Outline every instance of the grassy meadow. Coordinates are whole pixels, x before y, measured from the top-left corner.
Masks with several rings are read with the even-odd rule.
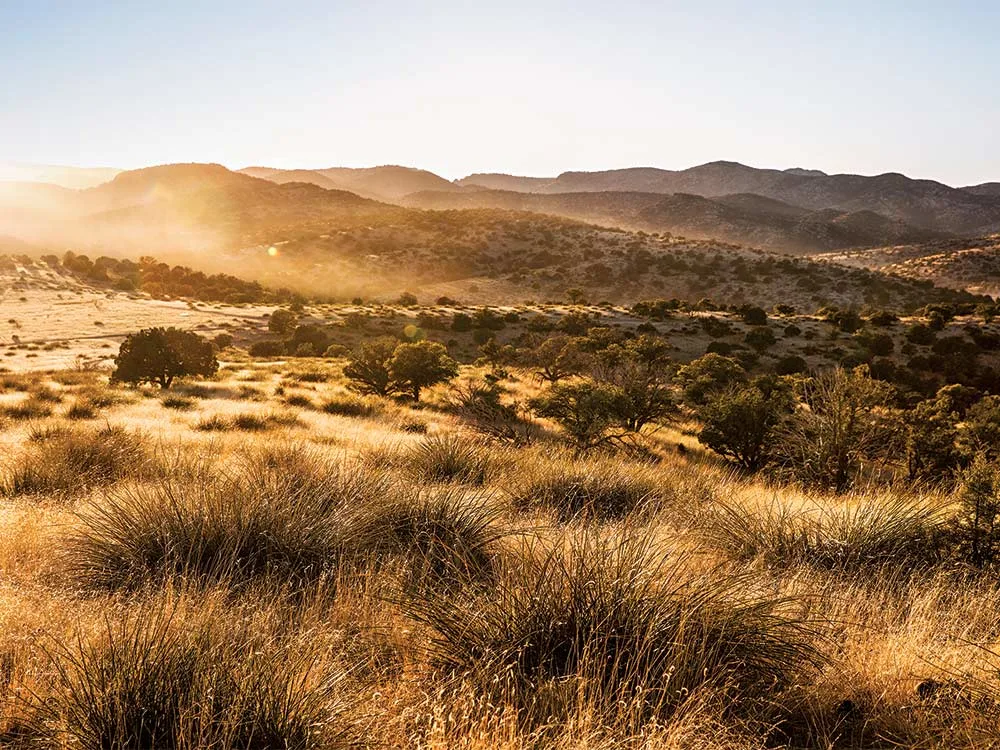
[[[2,474],[0,478],[0,745],[14,747],[119,748],[539,748],[988,747],[1000,745],[1000,592],[993,577],[941,559],[936,539],[953,514],[955,494],[939,489],[856,487],[842,496],[808,492],[792,484],[739,475],[700,445],[684,421],[642,434],[642,450],[573,452],[546,419],[515,435],[487,435],[456,406],[455,390],[485,371],[465,365],[456,383],[429,388],[418,403],[350,393],[338,358],[226,364],[214,379],[184,381],[168,390],[111,386],[104,371],[72,370],[0,375]],[[528,399],[542,388],[529,370],[513,369],[503,384],[508,398]]]

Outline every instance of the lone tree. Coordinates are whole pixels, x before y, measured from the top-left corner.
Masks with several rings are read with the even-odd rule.
[[[218,364],[212,344],[194,333],[173,328],[156,327],[131,334],[123,341],[115,361],[115,368],[110,381],[136,384],[148,382],[159,384],[162,389],[168,389],[176,377],[199,376],[210,377],[218,371]]]
[[[389,364],[389,371],[393,382],[398,390],[410,392],[414,400],[419,400],[421,389],[450,380],[458,374],[458,367],[456,362],[448,356],[446,347],[438,342],[421,341],[414,343],[404,343],[396,346]]]

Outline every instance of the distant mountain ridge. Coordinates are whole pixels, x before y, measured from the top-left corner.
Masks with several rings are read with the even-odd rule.
[[[547,194],[482,189],[455,193],[422,192],[408,196],[401,202],[409,206],[434,209],[465,208],[500,208],[550,214],[603,225],[650,232],[665,232],[694,239],[713,239],[795,254],[827,251],[840,248],[929,241],[949,236],[944,233],[910,226],[869,211],[810,210],[754,194],[734,194],[711,199],[688,193],[665,194],[645,192],[590,192]]]
[[[428,190],[444,191],[461,189],[453,183],[437,175],[422,169],[390,165],[368,168],[340,168],[285,170],[263,167],[250,167],[240,170],[240,173],[269,180],[277,183],[300,182],[315,184],[323,188],[346,190],[367,198],[383,201],[393,201],[412,193]]]
[[[740,193],[755,194],[812,210],[835,209],[848,212],[873,211],[890,219],[933,231],[965,235],[984,234],[1000,230],[1000,198],[986,185],[963,190],[930,180],[913,179],[897,173],[868,176],[843,174],[833,175],[801,169],[783,170],[753,168],[736,162],[718,161],[679,171],[650,168],[633,168],[593,172],[566,172],[554,178],[527,178],[510,175],[474,174],[457,181],[461,186],[536,193],[621,192],[686,193],[711,198]]]

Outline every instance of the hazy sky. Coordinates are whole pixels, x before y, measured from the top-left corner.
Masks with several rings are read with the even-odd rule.
[[[797,166],[868,174],[895,171],[961,185],[1000,179],[1000,4],[997,0],[789,2],[690,1],[460,2],[295,0],[71,2],[0,0],[0,160],[130,168],[163,162],[214,161],[233,167],[261,164],[286,167],[365,166],[393,163],[425,167],[451,178],[479,170],[536,175],[631,166],[682,168],[720,158],[776,168]]]

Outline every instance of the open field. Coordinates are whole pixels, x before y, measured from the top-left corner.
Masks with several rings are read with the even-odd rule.
[[[2,406],[35,400],[49,411],[4,416],[0,635],[5,677],[1,735],[8,744],[107,747],[123,734],[147,731],[151,747],[610,747],[990,747],[998,743],[1000,599],[993,579],[939,560],[930,541],[956,507],[948,491],[859,488],[838,497],[738,475],[700,446],[682,422],[643,436],[644,454],[573,454],[544,419],[527,445],[486,440],[453,408],[448,385],[434,388],[417,403],[348,394],[339,360],[295,359],[272,363],[250,361],[225,367],[214,380],[154,390],[109,387],[100,371],[62,371],[4,376]],[[505,383],[509,398],[536,396],[541,388],[529,371],[514,371]],[[812,544],[783,546],[781,533],[812,522]],[[479,378],[484,371],[467,367],[460,379]]]

